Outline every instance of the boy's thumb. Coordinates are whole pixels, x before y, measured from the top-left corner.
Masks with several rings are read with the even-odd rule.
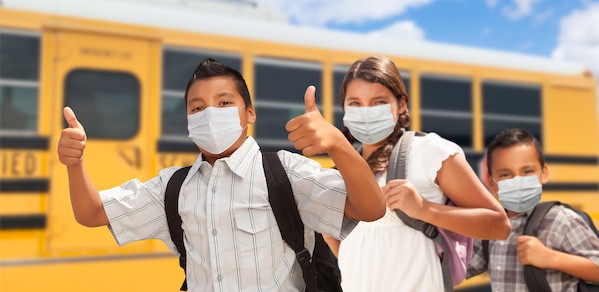
[[[305,113],[307,113],[313,111],[318,111],[315,100],[315,94],[316,88],[312,85],[307,88],[304,96],[305,108]]]
[[[64,117],[67,122],[68,123],[70,128],[82,128],[82,126],[78,121],[75,114],[71,108],[69,107],[65,107],[63,111]]]

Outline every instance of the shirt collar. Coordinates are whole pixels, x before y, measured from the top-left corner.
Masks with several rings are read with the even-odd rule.
[[[244,142],[232,155],[228,157],[223,159],[227,164],[232,171],[238,176],[243,177],[251,166],[252,159],[259,151],[259,146],[252,136],[248,136]]]
[[[248,170],[252,161],[246,158],[252,158],[259,150],[259,146],[253,137],[247,136],[243,144],[228,157],[222,158],[216,161],[224,161],[228,165],[232,172],[239,176],[243,177]],[[189,177],[198,170],[202,164],[208,162],[203,161],[203,157],[201,153],[197,158],[189,172]]]

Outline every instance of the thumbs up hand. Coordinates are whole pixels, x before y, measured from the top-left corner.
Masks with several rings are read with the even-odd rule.
[[[289,141],[293,142],[296,149],[301,151],[306,156],[328,153],[334,149],[339,143],[339,141],[347,141],[342,133],[334,126],[327,121],[321,114],[316,105],[315,98],[315,94],[316,88],[313,86],[309,86],[306,91],[304,96],[305,108],[305,113],[290,120],[286,125],[286,129],[289,133],[288,137]]]
[[[305,108],[305,113],[308,113],[314,111],[319,111],[316,105],[315,98],[315,94],[316,88],[312,85],[307,88],[304,96]]]
[[[60,162],[68,166],[77,166],[81,164],[83,160],[83,151],[86,145],[86,134],[84,129],[77,119],[73,111],[70,107],[65,107],[63,111],[65,119],[69,125],[69,127],[62,130],[61,136],[58,145],[58,153]]]

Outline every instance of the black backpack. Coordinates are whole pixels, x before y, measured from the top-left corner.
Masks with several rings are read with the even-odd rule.
[[[340,279],[340,272],[337,266],[332,262],[330,250],[320,233],[315,232],[315,246],[312,255],[304,246],[304,226],[299,213],[287,175],[276,153],[263,153],[263,165],[267,183],[270,203],[283,239],[295,251],[297,260],[300,265],[306,286],[306,292],[328,291],[335,292],[341,292]],[[178,212],[178,199],[181,187],[191,167],[189,166],[177,170],[168,182],[165,194],[165,210],[171,238],[180,254],[179,263],[186,273],[186,251],[183,240],[182,220]],[[185,279],[180,290],[187,291],[187,284]]]
[[[583,219],[599,239],[599,232],[595,226],[591,218],[588,214],[581,210],[574,208],[567,204],[556,201],[547,201],[539,204],[535,207],[526,222],[524,228],[524,235],[535,236],[537,238],[540,224],[550,209],[554,206],[561,205],[572,210],[582,217]],[[524,265],[524,276],[526,285],[529,291],[552,292],[546,277],[546,269],[542,269],[531,265]],[[599,285],[588,283],[582,280],[579,280],[578,287],[578,291],[583,292],[599,292]],[[483,240],[482,243],[483,256],[486,263],[489,263],[489,240]]]

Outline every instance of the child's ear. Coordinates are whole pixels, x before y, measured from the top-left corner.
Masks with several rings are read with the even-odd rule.
[[[247,110],[246,110],[248,122],[250,124],[254,124],[256,120],[256,115],[255,111],[253,107],[253,105],[249,105],[248,107],[247,105]]]
[[[491,193],[497,198],[498,196],[498,187],[497,183],[493,180],[491,176],[489,175],[486,181],[488,187]]]
[[[539,180],[540,178],[540,182],[542,185],[548,182],[549,177],[548,166],[545,164],[542,169],[542,170]]]

